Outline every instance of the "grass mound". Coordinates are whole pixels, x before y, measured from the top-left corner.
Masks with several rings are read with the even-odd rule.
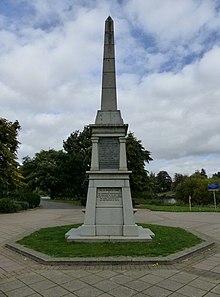
[[[202,242],[201,239],[191,233],[180,228],[160,226],[158,225],[140,224],[146,228],[150,228],[155,234],[155,236],[151,242],[116,242],[92,243],[66,242],[64,234],[72,228],[78,227],[80,225],[71,225],[40,229],[41,230],[35,232],[16,242],[22,245],[29,248],[43,253],[53,257],[104,257],[115,256],[152,257],[167,256],[174,253],[196,245]]]

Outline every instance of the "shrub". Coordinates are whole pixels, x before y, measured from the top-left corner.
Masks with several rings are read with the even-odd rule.
[[[39,206],[40,202],[40,195],[34,192],[24,192],[21,196],[21,197],[20,201],[24,201],[28,203],[29,204],[29,208],[34,208]]]
[[[17,212],[19,209],[19,207],[17,203],[16,202],[16,201],[6,198],[2,198],[1,200],[0,198],[0,213],[10,213]]]
[[[14,201],[16,204],[18,208],[18,211],[25,210],[27,210],[29,207],[29,203],[24,201]]]
[[[26,202],[29,204],[29,208],[34,208],[38,206],[39,206],[40,202],[40,195],[37,193],[29,191],[13,191],[15,192],[10,192],[8,195],[9,198],[15,200],[15,201]]]

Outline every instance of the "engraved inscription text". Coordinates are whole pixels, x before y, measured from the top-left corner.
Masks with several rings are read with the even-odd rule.
[[[110,188],[97,188],[97,198],[99,202],[119,202],[121,200],[122,196],[122,192],[121,188],[112,188],[108,187]]]

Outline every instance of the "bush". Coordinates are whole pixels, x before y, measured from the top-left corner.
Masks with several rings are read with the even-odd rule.
[[[8,198],[15,200],[15,201],[24,202],[28,203],[29,207],[30,208],[34,208],[39,206],[40,202],[40,195],[37,193],[29,191],[13,191],[15,192],[11,192],[8,194]],[[25,204],[22,205],[25,207],[27,207],[23,205]]]
[[[25,210],[27,210],[29,207],[29,203],[24,201],[14,201],[16,204],[18,208],[18,211]]]
[[[28,203],[29,204],[29,208],[34,208],[39,206],[40,202],[40,195],[34,192],[24,192],[21,196],[21,197],[20,201],[24,201]]]
[[[2,198],[1,200],[0,198],[0,213],[10,213],[17,212],[19,209],[19,207],[17,203],[16,202],[16,201],[6,198]]]

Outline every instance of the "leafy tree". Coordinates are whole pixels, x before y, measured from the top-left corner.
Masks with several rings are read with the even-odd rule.
[[[179,173],[175,173],[172,185],[172,190],[175,191],[178,185],[182,183],[187,177],[188,176]]]
[[[213,174],[213,178],[220,178],[220,172],[215,173]]]
[[[86,172],[90,168],[92,143],[91,140],[91,127],[85,126],[82,132],[76,131],[70,134],[66,141],[63,142],[64,151],[57,151],[53,150],[38,152],[32,160],[30,157],[25,157],[23,161],[22,172],[28,185],[32,190],[37,188],[49,194],[52,198],[57,196],[70,197],[85,197],[87,193],[88,179]],[[145,162],[151,161],[150,152],[144,149],[140,140],[137,140],[132,133],[129,133],[127,137],[127,149],[128,169],[132,170],[131,179],[131,187],[132,193],[135,193],[150,189],[149,178],[145,166]]]
[[[202,205],[206,205],[212,202],[212,195],[208,190],[208,183],[210,183],[209,179],[205,178],[206,177],[199,175],[201,174],[194,174],[191,176],[186,178],[182,183],[177,186],[176,191],[176,198],[184,202],[184,203],[188,203],[189,195],[192,197],[192,202],[193,204]]]
[[[148,173],[145,168],[145,163],[147,162],[148,163],[153,160],[150,156],[150,152],[143,147],[140,140],[137,140],[133,133],[129,132],[126,139],[127,160],[128,166],[128,170],[129,170],[133,171],[130,177],[130,182],[131,190],[133,195],[136,196],[139,192],[146,191],[149,186],[149,178],[147,173]]]
[[[61,150],[57,151],[52,149],[48,151],[41,150],[41,152],[36,154],[34,158],[26,157],[23,160],[23,165],[21,169],[26,181],[28,185],[31,190],[35,190],[37,189],[49,195],[53,199],[56,197],[80,197],[83,191],[80,191],[84,176],[85,175],[82,160],[78,159],[77,156],[69,154]]]
[[[8,121],[4,118],[0,118],[0,186],[1,192],[7,191],[22,185],[22,177],[19,172],[18,167],[17,156],[17,152],[19,145],[19,143],[17,139],[18,133],[20,129],[20,125],[18,121],[12,122]]]
[[[70,182],[74,188],[73,190],[77,197],[85,197],[87,193],[88,179],[86,171],[90,169],[91,161],[91,152],[92,148],[91,135],[91,129],[89,126],[85,126],[82,132],[76,131],[70,134],[66,141],[63,142],[63,147],[67,155],[67,161],[65,170],[67,174],[67,181],[69,175]],[[73,186],[73,180],[76,181]],[[75,179],[74,175],[75,173]]]
[[[172,180],[172,179],[166,171],[160,171],[157,175],[157,182],[158,188],[158,192],[164,192],[169,191],[171,190]]]
[[[206,177],[207,178],[206,172],[205,169],[202,168],[201,171],[197,170],[195,172],[193,175],[194,177],[194,175]]]
[[[75,155],[82,160],[83,164],[85,167],[85,171],[89,170],[91,161],[91,151],[92,147],[91,136],[91,129],[89,126],[85,126],[82,132],[78,132],[80,131],[78,130],[70,134],[66,141],[63,142],[63,147],[65,151],[69,154]]]
[[[126,140],[126,144],[128,165],[128,169],[132,171],[130,179],[132,195],[133,194],[147,189],[148,185],[148,177],[147,172],[145,168],[145,162],[149,163],[152,159],[150,156],[150,152],[146,150],[142,145],[140,140],[138,140],[134,137],[133,133],[128,133]],[[76,131],[71,134],[64,143],[63,147],[67,154],[72,156],[76,158],[82,162],[82,175],[81,177],[82,183],[77,185],[82,188],[78,191],[85,195],[86,195],[87,190],[87,178],[86,171],[89,170],[91,161],[91,151],[92,147],[91,138],[91,129],[89,126],[85,126],[82,132]]]
[[[42,150],[41,152],[36,154],[34,158],[26,157],[23,160],[23,165],[21,168],[22,173],[28,185],[31,190],[38,189],[50,195],[52,199],[60,192],[62,192],[62,182],[61,167],[61,163],[63,159],[63,151],[56,151],[51,149],[48,151]]]
[[[206,177],[207,179],[207,176],[206,171],[203,167],[200,172],[200,175]]]

